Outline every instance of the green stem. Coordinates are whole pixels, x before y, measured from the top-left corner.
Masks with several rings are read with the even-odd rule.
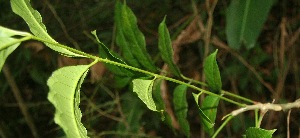
[[[260,110],[256,109],[255,112],[255,127],[259,128],[257,127],[259,127],[258,115],[258,111]]]
[[[20,39],[16,39],[16,41],[11,41],[13,42],[8,43],[0,48],[0,51],[9,47],[15,44],[20,43],[24,41],[26,41],[32,39],[33,36],[31,35],[24,37]]]
[[[234,116],[229,116],[222,124],[216,131],[213,135],[212,138],[215,138],[219,133],[225,126],[233,117]]]
[[[35,40],[43,42],[49,44],[55,45],[62,48],[66,49],[77,54],[84,56],[84,57],[96,60],[98,60],[98,57],[93,55],[89,54],[86,53],[70,47],[66,46],[56,42],[50,41],[37,37],[33,36],[32,39]]]
[[[264,116],[264,112],[263,114],[260,114],[259,118],[257,122],[258,122],[256,126],[258,128],[260,128],[261,123]]]
[[[204,93],[209,95],[218,97],[223,100],[234,104],[239,106],[244,107],[245,105],[246,104],[242,104],[227,98],[211,92],[200,88],[185,82],[179,80],[164,76],[157,74],[144,70],[134,67],[124,64],[113,61],[106,59],[104,59],[97,57],[98,59],[98,61],[103,62],[114,65],[125,68],[135,71],[152,76],[172,82],[179,84],[182,84],[188,86],[188,87]]]
[[[221,90],[221,93],[235,98],[242,100],[246,102],[248,102],[253,104],[256,102],[252,100],[238,95],[232,93],[227,91]]]
[[[181,75],[182,78],[190,82],[198,84],[202,86],[208,86],[206,83],[194,80],[183,75]]]
[[[232,100],[222,96],[209,91],[207,91],[205,90],[185,82],[175,79],[161,75],[144,70],[125,64],[109,60],[110,59],[105,59],[95,56],[91,55],[81,51],[75,49],[55,42],[53,42],[36,37],[33,37],[34,40],[36,40],[51,44],[56,45],[59,47],[63,48],[75,53],[86,57],[92,59],[97,60],[97,61],[106,63],[121,67],[129,69],[133,71],[139,72],[145,74],[158,78],[170,81],[178,84],[182,84],[188,86],[188,87],[198,91],[209,95],[218,97],[223,100],[233,104],[237,105],[241,107],[244,107],[245,105]]]

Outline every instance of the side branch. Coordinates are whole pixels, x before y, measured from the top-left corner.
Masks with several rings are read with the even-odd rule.
[[[233,116],[237,116],[237,115],[246,111],[260,109],[258,110],[265,111],[269,110],[278,111],[284,111],[294,108],[300,108],[300,99],[296,100],[295,102],[283,104],[276,104],[268,103],[262,104],[264,103],[260,103],[253,105],[248,105],[242,108],[240,108],[231,112],[229,115]]]

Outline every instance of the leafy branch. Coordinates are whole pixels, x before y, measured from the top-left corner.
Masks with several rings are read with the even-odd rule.
[[[55,45],[58,47],[60,47],[68,50],[79,55],[86,56],[84,57],[88,58],[101,62],[106,63],[117,66],[125,68],[148,75],[157,79],[162,79],[167,80],[171,82],[188,86],[188,87],[203,93],[206,94],[218,97],[224,100],[225,101],[232,103],[241,107],[244,107],[245,105],[222,96],[206,90],[198,87],[189,83],[181,81],[177,79],[172,78],[158,74],[151,72],[125,64],[117,62],[107,59],[105,59],[92,55],[78,50],[64,45],[39,38],[40,37],[31,36],[31,39],[54,45]],[[234,97],[239,97],[238,95],[232,94],[230,94],[236,96]],[[246,98],[242,98],[245,99],[248,101],[252,101]]]
[[[156,108],[159,103],[154,99],[159,97],[153,93],[156,80],[166,80],[176,85],[173,95],[173,102],[176,116],[181,130],[187,137],[191,137],[189,124],[187,120],[187,115],[188,107],[186,93],[188,88],[195,90],[193,94],[195,102],[198,106],[202,124],[206,132],[212,137],[216,137],[226,124],[234,117],[246,111],[255,110],[256,116],[258,110],[265,112],[269,110],[279,111],[294,108],[300,108],[299,100],[292,103],[282,104],[259,103],[249,99],[227,91],[222,90],[222,83],[219,68],[216,60],[218,49],[208,56],[211,33],[213,10],[218,1],[211,6],[207,5],[209,12],[208,31],[205,36],[205,54],[203,74],[205,78],[206,83],[193,80],[182,75],[179,69],[173,60],[173,54],[172,43],[169,32],[166,25],[166,16],[159,25],[158,30],[159,33],[158,46],[162,60],[168,65],[171,74],[178,78],[173,78],[166,75],[156,74],[157,69],[146,49],[146,44],[144,36],[137,26],[137,20],[134,14],[127,5],[117,1],[115,8],[116,38],[116,42],[121,50],[121,56],[108,49],[97,37],[96,31],[91,32],[99,46],[100,56],[95,56],[59,43],[54,40],[47,32],[46,26],[42,22],[42,18],[38,11],[34,10],[30,5],[30,0],[11,0],[12,10],[24,19],[33,34],[13,30],[0,26],[0,69],[1,69],[7,57],[23,42],[29,40],[35,40],[45,43],[48,47],[64,56],[93,59],[93,62],[87,65],[69,66],[56,70],[48,80],[47,84],[50,90],[48,96],[48,100],[54,105],[56,110],[54,120],[59,125],[60,125],[68,137],[88,137],[88,133],[81,121],[82,114],[79,107],[80,101],[80,89],[90,67],[99,62],[105,63],[108,69],[117,75],[129,77],[133,85],[133,90],[137,95],[146,105],[151,111],[161,111],[163,116],[165,107]],[[249,31],[246,27],[249,6],[254,5],[249,0],[244,5],[247,9],[243,14],[245,19],[240,25],[241,30],[238,42],[229,38],[229,42],[234,48],[239,48],[241,42],[247,40],[247,48],[254,47],[254,41],[258,35],[257,31],[253,39],[246,38],[245,34]],[[220,100],[239,106],[240,108],[231,112],[222,119],[226,119],[220,127],[215,132],[214,128],[217,112],[217,108]],[[248,128],[246,132],[247,137],[255,137],[255,133],[269,137],[276,131],[260,129],[257,124],[255,128]],[[229,13],[232,14],[235,6],[240,6],[235,3],[230,8]],[[203,101],[199,104],[199,96],[205,94]],[[268,7],[264,9],[264,16],[269,9]],[[256,119],[256,124],[261,121],[263,114],[260,119]],[[197,86],[206,86],[209,90]],[[256,26],[261,26],[261,22]],[[254,104],[249,105],[244,103]],[[231,32],[231,30],[226,31]]]

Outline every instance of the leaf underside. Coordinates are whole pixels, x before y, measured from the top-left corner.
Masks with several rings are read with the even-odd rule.
[[[153,111],[157,111],[156,106],[152,97],[152,89],[154,81],[155,80],[147,80],[139,79],[135,79],[131,82],[133,82],[133,90],[136,94],[137,92],[138,97],[144,102],[149,109]]]
[[[28,36],[32,35],[26,32],[17,31],[13,30],[0,26],[0,72],[2,68],[7,57],[19,46],[22,41],[21,38],[17,39],[18,38],[13,38],[13,36],[19,36],[26,37],[24,36]]]
[[[87,71],[90,65],[79,65],[77,66],[70,66],[61,68],[55,71],[52,75],[48,80],[47,84],[49,87],[50,91],[48,95],[48,100],[54,105],[56,110],[54,119],[56,123],[62,127],[67,137],[74,138],[87,138],[87,131],[81,122],[81,118],[82,116],[81,112],[79,108],[80,98],[80,88],[83,81],[87,73]]]

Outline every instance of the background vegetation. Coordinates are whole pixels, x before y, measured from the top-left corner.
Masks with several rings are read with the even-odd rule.
[[[198,80],[202,80],[203,58],[207,56],[205,48],[208,42],[212,49],[219,49],[217,60],[220,67],[223,85],[223,89],[262,103],[271,102],[275,99],[275,103],[283,103],[295,101],[300,95],[299,55],[300,13],[300,2],[296,0],[282,1],[275,1],[267,16],[261,32],[254,47],[250,49],[244,46],[239,49],[229,48],[226,34],[227,24],[226,13],[231,1],[227,0],[218,0],[213,13],[213,24],[209,23],[210,18],[207,3],[213,5],[214,0],[202,1],[193,1],[167,0],[157,1],[151,0],[147,1],[127,0],[127,4],[137,16],[139,28],[145,35],[148,50],[158,66],[163,67],[163,62],[158,59],[157,39],[158,35],[157,28],[162,19],[167,15],[167,23],[173,42],[176,47],[175,54],[178,59],[177,63],[181,71],[186,76]],[[97,64],[91,72],[88,79],[83,84],[81,96],[81,107],[83,114],[83,122],[90,135],[97,137],[104,136],[129,136],[136,137],[141,136],[184,137],[179,131],[173,130],[161,120],[160,114],[150,111],[132,92],[131,86],[124,86],[125,80],[115,77],[101,64]],[[37,131],[41,137],[58,137],[63,135],[63,131],[53,122],[54,108],[47,99],[48,89],[46,81],[54,70],[63,66],[86,63],[90,61],[80,59],[76,60],[63,57],[46,48],[41,42],[27,41],[8,57],[6,69],[11,73],[11,79],[15,81],[32,119]],[[91,38],[90,31],[97,30],[99,39],[111,49],[118,51],[118,47],[115,46],[115,36],[114,13],[115,1],[54,0],[50,1],[31,1],[34,8],[40,12],[49,34],[56,40],[69,46],[98,55],[98,46]],[[2,137],[32,137],[33,135],[26,122],[10,86],[8,79],[1,72],[0,77],[0,133]],[[299,135],[300,131],[299,109],[294,109],[290,115],[286,112],[267,112],[261,126],[267,129],[277,129],[274,137],[285,137],[287,129],[287,117],[289,115],[291,138]],[[252,112],[248,112],[238,116],[221,132],[220,137],[239,137],[245,132],[245,128],[254,125]],[[18,30],[29,31],[26,23],[12,12],[9,1],[0,1],[0,25]],[[201,129],[197,106],[193,102],[193,97],[190,92],[187,96],[189,103],[188,117],[193,137],[205,137],[204,133]],[[217,119],[217,125],[221,124],[221,118],[237,107],[221,101]],[[204,30],[211,30],[211,34],[207,36]],[[168,93],[172,93],[172,85],[171,87]],[[172,95],[168,95],[168,99],[172,99]]]

